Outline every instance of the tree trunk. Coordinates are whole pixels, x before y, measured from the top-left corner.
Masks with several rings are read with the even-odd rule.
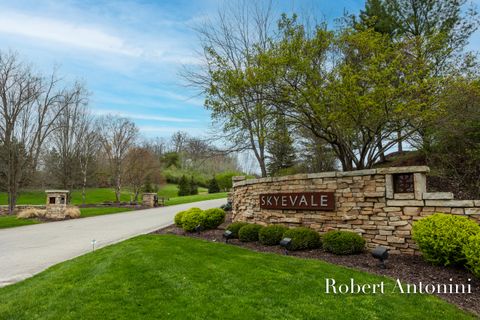
[[[17,191],[15,190],[9,190],[8,195],[8,214],[13,216],[17,201]]]
[[[115,187],[116,203],[118,204],[120,203],[121,191],[121,179],[119,175],[117,175],[116,180]]]
[[[403,147],[401,137],[401,131],[398,131],[397,134],[398,143],[397,146],[398,152],[403,152]]]
[[[379,157],[380,162],[384,162],[385,160],[385,155],[384,151],[381,151],[383,148],[382,141],[380,136],[377,136],[377,147],[380,152]]]
[[[82,172],[83,176],[82,191],[82,205],[85,205],[86,203],[86,191],[87,175],[86,170],[83,170]]]

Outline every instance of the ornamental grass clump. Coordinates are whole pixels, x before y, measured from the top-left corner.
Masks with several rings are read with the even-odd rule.
[[[288,228],[282,225],[271,225],[261,229],[258,234],[260,243],[267,246],[278,245],[281,240],[283,235],[288,229]]]
[[[258,241],[259,233],[259,231],[263,228],[261,225],[253,224],[248,224],[244,226],[238,231],[238,237],[240,241],[245,242],[251,242]]]
[[[322,240],[324,250],[339,255],[345,255],[354,254],[362,252],[365,246],[366,241],[359,235],[355,233],[351,232],[343,231],[329,231],[323,235]]]
[[[283,238],[289,238],[293,240],[287,249],[294,251],[296,250],[313,249],[321,247],[321,238],[318,232],[308,228],[302,227],[290,229],[283,234]]]
[[[455,265],[459,266],[464,265],[467,261],[466,255],[463,248],[468,244],[471,237],[480,234],[480,226],[466,217],[447,214],[438,213],[422,219],[414,223],[412,237],[418,246],[425,260],[434,264],[447,266],[451,265]]]

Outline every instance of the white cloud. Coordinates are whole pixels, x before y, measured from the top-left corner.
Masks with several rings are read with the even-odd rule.
[[[92,112],[97,115],[105,115],[110,114],[133,119],[136,120],[146,120],[166,122],[173,122],[186,123],[195,122],[198,120],[194,119],[184,118],[164,116],[146,115],[122,111],[113,110],[109,109],[94,109]]]
[[[158,134],[167,135],[172,134],[178,131],[183,131],[188,133],[191,135],[200,136],[206,133],[206,129],[204,128],[187,127],[165,126],[139,126],[140,131],[145,134],[150,135],[154,135]]]
[[[0,14],[0,32],[11,34],[24,36],[41,40],[57,42],[65,45],[83,48],[98,51],[102,51],[133,56],[141,56],[142,50],[138,48],[128,46],[125,40],[117,36],[108,33],[100,29],[78,24],[71,23],[66,21],[38,17],[31,15],[17,13],[13,12],[3,11]]]

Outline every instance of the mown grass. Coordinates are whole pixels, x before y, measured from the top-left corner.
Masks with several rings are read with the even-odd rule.
[[[91,204],[97,204],[102,203],[107,201],[114,202],[115,200],[115,193],[113,188],[88,188],[86,191],[86,203]],[[46,202],[46,197],[45,190],[30,190],[28,191],[22,191],[19,196],[17,204],[22,205],[44,205]],[[71,203],[74,205],[79,205],[82,203],[81,190],[73,190],[71,196]],[[130,202],[131,193],[128,191],[122,191],[121,196],[121,202]],[[0,205],[6,205],[8,202],[7,194],[3,192],[0,195]]]
[[[211,200],[215,199],[226,198],[228,194],[227,192],[220,192],[222,193],[206,194],[202,194],[187,196],[177,197],[171,198],[165,202],[167,206],[189,203],[200,201]]]
[[[0,229],[16,227],[22,226],[35,224],[39,223],[39,221],[35,219],[19,219],[15,216],[0,216]]]
[[[474,317],[434,296],[391,293],[395,282],[390,279],[318,261],[256,252],[234,246],[172,235],[145,235],[123,242],[57,265],[30,279],[0,289],[0,319],[356,319],[473,319]],[[339,283],[349,283],[352,277],[356,283],[379,283],[385,280],[386,294],[353,294],[337,295],[325,293],[325,278],[333,278]]]
[[[113,188],[88,188],[86,191],[86,204],[97,204],[105,202],[115,202],[115,193]],[[46,201],[46,197],[45,190],[27,190],[20,193],[17,204],[22,205],[44,205]],[[176,184],[166,184],[159,189],[158,194],[159,196],[167,198],[177,198],[178,189]],[[78,205],[82,204],[82,190],[73,190],[71,196],[71,203],[74,205]],[[130,202],[132,194],[129,190],[123,190],[121,194],[121,202]],[[7,194],[1,191],[0,196],[0,205],[7,205],[8,201]],[[209,191],[205,188],[199,187],[199,195],[204,195]]]

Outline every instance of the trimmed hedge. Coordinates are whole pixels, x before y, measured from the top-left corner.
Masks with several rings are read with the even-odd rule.
[[[480,226],[466,217],[447,214],[442,214],[438,213],[422,219],[414,223],[412,237],[418,246],[425,260],[435,264],[447,266],[452,265],[464,265],[467,259],[464,250],[464,246],[469,242],[469,238],[480,233]]]
[[[203,210],[205,220],[202,226],[206,229],[214,229],[224,222],[225,218],[225,211],[219,208],[211,208],[213,209],[208,209],[204,211]]]
[[[225,229],[232,232],[232,237],[234,238],[238,238],[239,234],[238,236],[239,231],[242,227],[247,225],[249,223],[243,222],[235,222],[231,224]]]
[[[329,231],[322,236],[322,241],[324,250],[339,255],[345,255],[358,253],[362,252],[365,246],[366,241],[359,235],[353,232],[341,231]]]
[[[288,228],[282,225],[270,225],[260,230],[258,236],[260,242],[264,245],[270,246],[274,245],[278,245],[279,243],[282,239],[283,234],[288,230]]]
[[[321,246],[321,238],[319,234],[315,231],[311,229],[303,227],[299,227],[297,228],[289,229],[283,234],[283,238],[287,237],[292,239],[292,243],[290,245],[288,249],[292,250],[315,249]]]
[[[204,226],[205,216],[203,211],[199,208],[191,208],[187,210],[186,210],[182,217],[181,222],[182,220],[182,229],[188,232],[193,232],[198,225]]]
[[[259,231],[263,228],[261,225],[253,224],[248,224],[242,227],[241,227],[238,233],[239,240],[243,242],[251,242],[258,241],[259,233]]]
[[[182,222],[183,216],[186,212],[186,209],[185,211],[181,211],[176,214],[174,218],[174,222],[176,226],[182,228]]]
[[[466,265],[476,277],[480,277],[480,233],[471,237],[470,237],[468,242],[464,246],[464,254],[467,261]]]

